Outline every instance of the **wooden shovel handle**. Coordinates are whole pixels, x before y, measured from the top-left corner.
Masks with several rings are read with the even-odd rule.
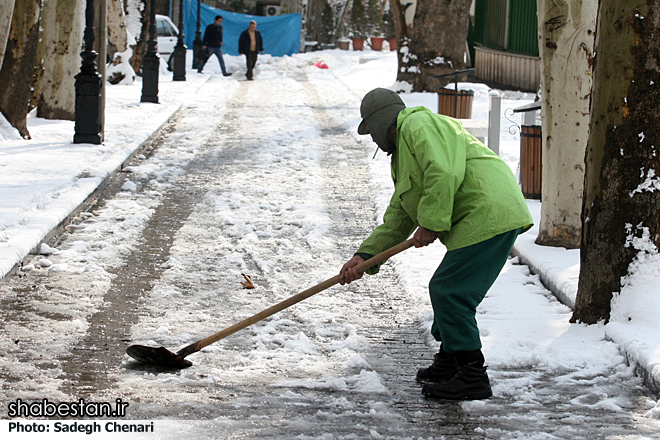
[[[198,351],[207,346],[236,332],[262,320],[291,306],[339,283],[340,277],[341,276],[337,275],[266,309],[248,318],[214,334],[208,337],[193,343],[183,348],[177,352],[177,356],[184,357]],[[409,239],[355,266],[355,269],[361,274],[371,267],[381,263],[393,256],[413,246],[413,240]]]

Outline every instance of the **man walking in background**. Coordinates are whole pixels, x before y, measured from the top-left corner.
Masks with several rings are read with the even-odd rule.
[[[264,53],[263,44],[263,40],[260,32],[256,28],[257,24],[255,20],[251,20],[247,29],[242,32],[239,39],[239,53],[246,56],[247,69],[246,76],[248,80],[253,80],[253,70],[257,62],[258,52]]]
[[[203,37],[203,44],[202,49],[207,50],[208,54],[205,60],[201,61],[198,68],[198,73],[201,73],[208,59],[214,54],[215,54],[219,62],[223,76],[228,76],[232,75],[226,71],[222,50],[223,40],[223,31],[222,24],[223,18],[219,15],[215,17],[214,23],[207,26]]]

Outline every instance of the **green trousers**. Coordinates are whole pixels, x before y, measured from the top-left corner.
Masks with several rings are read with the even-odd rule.
[[[490,239],[464,248],[448,251],[433,276],[429,284],[430,297],[434,313],[434,320],[431,330],[433,337],[438,341],[442,341],[443,350],[449,353],[478,350],[482,347],[476,320],[476,309],[496,279],[507,260],[516,238],[521,232],[520,228],[496,236]]]

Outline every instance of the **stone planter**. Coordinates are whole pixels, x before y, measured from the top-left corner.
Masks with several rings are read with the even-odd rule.
[[[338,40],[338,46],[340,50],[349,50],[350,48],[350,40]]]

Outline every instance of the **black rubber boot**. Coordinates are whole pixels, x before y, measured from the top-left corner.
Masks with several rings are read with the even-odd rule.
[[[492,392],[484,361],[483,355],[480,350],[469,352],[456,352],[457,369],[456,373],[450,378],[438,381],[429,381],[423,384],[422,393],[426,396],[441,399],[460,400],[464,399],[475,400],[488,398],[492,396]]]
[[[492,396],[492,392],[488,376],[486,372],[486,367],[473,367],[468,365],[458,366],[458,371],[456,375],[450,379],[443,382],[426,382],[422,388],[422,392],[425,396],[440,399],[460,400],[464,399],[475,400],[488,398]]]
[[[474,367],[484,367],[485,359],[481,350],[475,350],[473,351],[460,351],[455,353],[456,358],[459,365],[470,365]]]
[[[456,357],[454,354],[446,353],[441,347],[439,352],[435,355],[433,363],[430,367],[419,369],[417,373],[416,380],[421,383],[430,382],[440,382],[448,380],[456,374],[458,370],[458,366]]]
[[[448,399],[455,400],[468,399],[472,400],[481,399],[486,399],[492,396],[493,392],[490,387],[490,381],[484,365],[484,356],[480,349],[472,351],[460,351],[455,353],[457,369],[455,374],[451,377],[440,380],[426,382],[422,388],[422,394],[428,397],[432,397],[438,399]]]

